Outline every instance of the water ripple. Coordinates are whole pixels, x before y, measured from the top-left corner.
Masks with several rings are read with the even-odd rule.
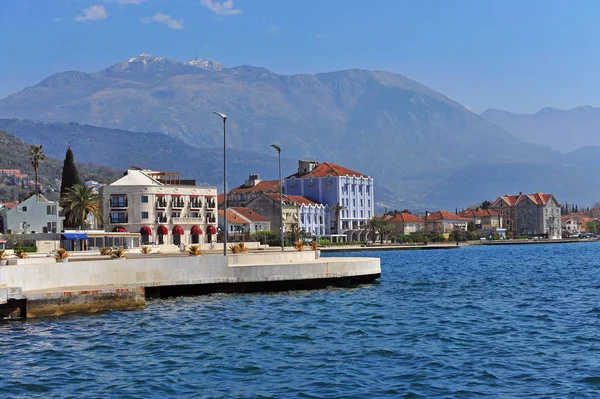
[[[0,324],[0,397],[18,398],[113,397],[118,398],[291,398],[379,398],[570,397],[600,397],[600,368],[597,360],[600,349],[600,323],[598,242],[573,245],[521,246],[465,248],[455,251],[418,251],[351,254],[347,256],[381,256],[383,273],[380,283],[351,288],[264,294],[216,295],[151,301],[146,310]]]

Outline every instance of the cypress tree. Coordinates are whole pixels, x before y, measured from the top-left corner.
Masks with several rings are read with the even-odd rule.
[[[77,168],[75,164],[73,152],[69,146],[68,148],[64,162],[62,175],[61,190],[60,194],[62,199],[66,190],[77,184],[82,184]]]

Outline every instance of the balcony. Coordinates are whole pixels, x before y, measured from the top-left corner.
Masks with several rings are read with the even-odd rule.
[[[171,199],[171,207],[174,208],[184,208],[185,204],[183,199],[177,198],[173,198],[175,199]]]
[[[167,223],[168,221],[168,220],[167,216],[158,216],[156,220],[156,223]]]
[[[110,206],[110,208],[126,208],[128,207],[128,203],[126,199],[124,198],[111,198],[109,202]]]
[[[198,200],[190,200],[189,204],[189,208],[201,208],[202,206],[202,202]]]
[[[111,217],[110,219],[110,223],[113,224],[121,224],[128,223],[128,218],[125,216],[121,216],[119,217]]]
[[[207,223],[214,223],[216,222],[216,218],[213,216],[207,216],[206,219]]]
[[[155,208],[167,208],[167,201],[163,199],[162,200],[158,200],[157,199]]]
[[[213,201],[207,201],[206,206],[208,208],[216,208],[216,203]]]
[[[172,223],[175,224],[198,224],[202,222],[202,218],[198,217],[173,217],[172,219]]]

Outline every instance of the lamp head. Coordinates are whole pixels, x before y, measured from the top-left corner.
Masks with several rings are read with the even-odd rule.
[[[224,113],[213,111],[213,113],[217,115],[223,119],[224,120],[228,119],[227,118],[227,117]]]
[[[281,152],[281,148],[278,146],[274,144],[270,146],[272,147],[278,151],[279,152]]]

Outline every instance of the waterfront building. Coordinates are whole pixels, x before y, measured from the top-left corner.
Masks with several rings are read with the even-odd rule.
[[[250,208],[232,207],[227,210],[228,231],[228,242],[232,242],[249,241],[250,234],[262,231],[270,231],[270,221]],[[219,210],[219,228],[222,232],[224,229],[224,210]]]
[[[386,218],[389,222],[393,224],[394,232],[398,234],[405,235],[414,233],[423,232],[425,228],[424,223],[424,219],[422,219],[409,213],[397,213],[399,214],[387,216]]]
[[[282,195],[283,201],[284,234],[287,234],[294,230],[294,225],[314,237],[321,237],[325,235],[326,229],[328,222],[328,209],[322,204],[317,203],[308,198],[297,195],[286,195]],[[281,206],[280,201],[280,195],[272,193],[270,194],[262,194],[247,204],[247,207],[252,209],[260,214],[270,221],[271,227],[271,231],[279,232],[281,224],[280,219]]]
[[[480,230],[491,230],[495,229],[502,228],[502,216],[497,212],[493,210],[489,209],[478,209],[468,209],[461,212],[457,215],[472,223],[475,229]]]
[[[456,228],[466,231],[468,222],[467,219],[444,210],[432,213],[426,212],[424,222],[425,231],[429,232],[447,234],[451,233]]]
[[[517,195],[507,195],[499,197],[490,205],[490,209],[496,211],[503,217],[504,223],[504,227],[511,230],[514,235],[527,236],[539,236],[551,238],[561,238],[561,223],[560,204],[553,194],[536,193],[534,194],[523,194],[522,192]]]
[[[368,233],[367,223],[374,215],[374,201],[373,178],[369,176],[329,162],[320,163],[315,161],[305,160],[298,160],[298,172],[284,179],[284,193],[290,195],[299,195],[307,198],[316,203],[326,205],[329,223],[325,225],[325,234],[333,241],[365,241]]]
[[[165,172],[137,169],[129,169],[123,177],[109,185],[102,187],[104,218],[104,227],[106,231],[138,233],[141,235],[141,244],[173,245],[210,243],[216,240],[217,234],[216,187],[197,187],[194,180],[182,180],[179,173]]]
[[[251,174],[247,180],[245,180],[244,184],[229,191],[227,198],[228,204],[227,202],[228,207],[245,207],[247,203],[262,194],[275,193],[279,193],[279,180],[261,181],[258,174]]]
[[[41,233],[45,233],[61,231],[63,227],[64,216],[60,216],[61,209],[57,201],[50,201],[40,194],[39,197],[34,195],[26,200],[11,207],[6,206],[1,209],[2,215],[3,231],[10,234]]]

